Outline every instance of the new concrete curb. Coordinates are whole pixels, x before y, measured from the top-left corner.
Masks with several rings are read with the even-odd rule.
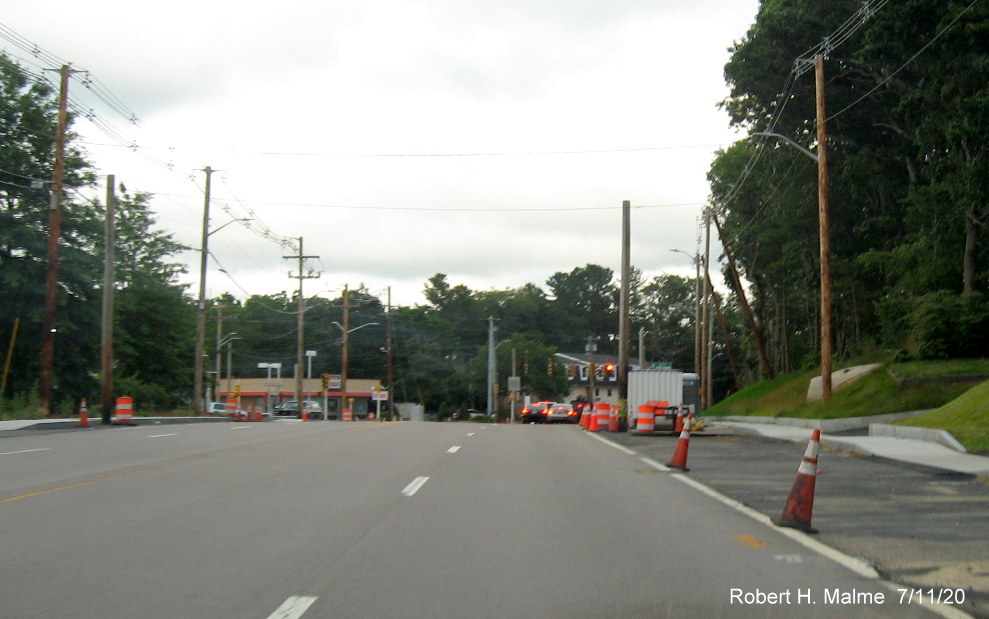
[[[712,417],[706,418],[712,421],[724,421],[740,423],[749,423],[818,429],[826,433],[832,433],[867,428],[874,424],[884,424],[888,422],[906,419],[927,413],[931,409],[900,413],[833,419],[814,419],[779,417],[753,416],[736,416]]]
[[[949,431],[908,426],[897,426],[880,423],[869,424],[869,436],[900,438],[925,441],[938,443],[954,450],[967,453],[967,450]]]

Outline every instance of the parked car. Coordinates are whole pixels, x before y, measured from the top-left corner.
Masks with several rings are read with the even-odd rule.
[[[547,410],[545,421],[547,423],[577,423],[579,416],[573,408],[565,404],[559,403],[553,403]]]
[[[524,423],[543,423],[547,420],[548,410],[553,404],[552,402],[545,401],[530,404],[530,405],[522,410],[522,419]]]
[[[296,400],[287,400],[275,407],[274,414],[280,416],[301,416],[298,408],[298,404]],[[312,400],[303,400],[303,412],[308,413],[311,419],[322,419],[324,415],[321,405],[317,402]]]
[[[207,410],[207,414],[214,415],[227,415],[227,404],[223,402],[209,402]]]

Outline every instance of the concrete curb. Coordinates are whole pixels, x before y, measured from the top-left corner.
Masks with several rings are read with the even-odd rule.
[[[897,426],[880,423],[869,424],[869,436],[900,438],[925,441],[938,443],[954,450],[967,453],[967,450],[949,431],[909,426]]]
[[[867,428],[874,424],[884,424],[888,422],[906,419],[924,414],[932,409],[921,410],[901,413],[833,419],[814,419],[779,417],[755,416],[736,416],[712,417],[706,418],[712,421],[723,421],[741,423],[747,423],[818,429],[826,433],[832,433]]]

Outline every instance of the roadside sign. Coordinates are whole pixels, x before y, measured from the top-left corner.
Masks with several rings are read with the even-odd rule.
[[[372,401],[388,401],[388,390],[379,389],[381,390],[372,390],[371,397]]]

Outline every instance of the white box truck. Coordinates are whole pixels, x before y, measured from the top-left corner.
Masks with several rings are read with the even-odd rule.
[[[629,430],[633,429],[632,421],[640,407],[648,402],[659,401],[666,401],[670,407],[663,416],[657,414],[654,421],[656,429],[672,429],[676,414],[676,409],[684,400],[684,375],[682,371],[671,369],[638,369],[629,371],[627,408],[629,423]]]

